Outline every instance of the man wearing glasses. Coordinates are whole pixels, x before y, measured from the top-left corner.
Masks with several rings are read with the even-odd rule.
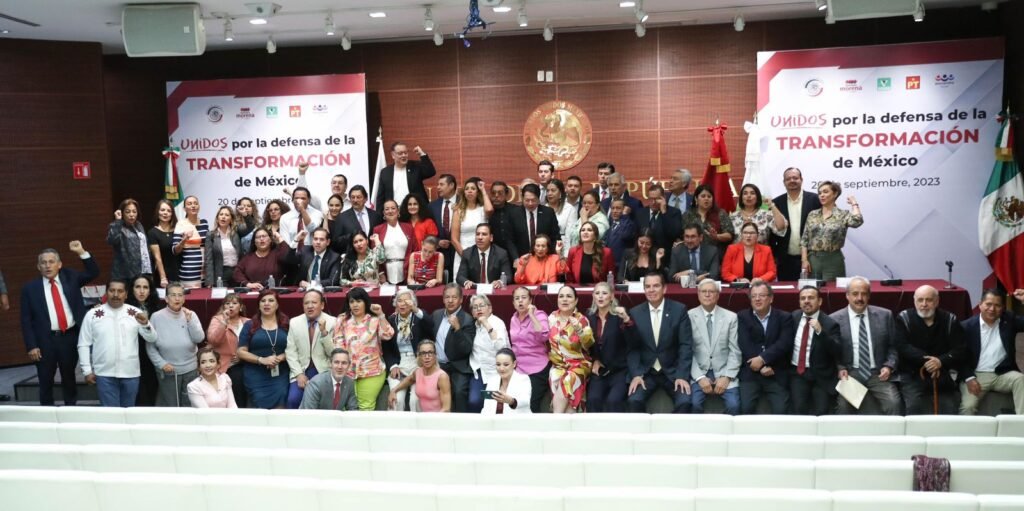
[[[751,308],[738,312],[738,342],[742,355],[743,364],[739,373],[740,385],[740,408],[742,414],[755,414],[762,394],[767,396],[772,414],[778,415],[787,414],[789,399],[787,388],[787,373],[783,370],[789,358],[794,336],[793,319],[791,315],[772,307],[773,290],[765,281],[755,280],[750,290]]]

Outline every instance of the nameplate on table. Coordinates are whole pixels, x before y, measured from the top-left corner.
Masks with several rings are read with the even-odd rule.
[[[223,287],[216,287],[211,289],[211,299],[223,299],[227,296],[228,289]]]
[[[547,283],[546,286],[546,290],[548,294],[557,294],[564,285],[563,283]]]
[[[818,283],[816,279],[799,279],[797,287],[801,289],[808,286],[816,288],[818,287]]]
[[[644,289],[642,281],[628,281],[627,284],[627,293],[643,293]]]
[[[777,284],[775,285],[771,285],[770,287],[774,290],[790,290],[795,289],[795,286],[794,286],[790,284]]]
[[[493,294],[494,290],[494,285],[490,283],[479,283],[475,285],[476,294],[481,295],[488,295]]]
[[[388,284],[382,284],[379,288],[379,296],[385,297],[386,296],[395,296],[397,289],[396,285]]]
[[[852,279],[851,277],[838,277],[836,280],[836,287],[841,289],[845,289],[848,287],[849,283]]]

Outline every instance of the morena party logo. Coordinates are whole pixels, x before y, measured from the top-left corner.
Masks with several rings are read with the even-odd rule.
[[[815,78],[807,81],[804,85],[804,89],[806,94],[811,97],[816,97],[820,95],[824,90],[824,83],[819,79]]]
[[[207,110],[206,115],[209,121],[213,123],[219,123],[223,119],[224,115],[223,109],[219,106],[212,106]]]

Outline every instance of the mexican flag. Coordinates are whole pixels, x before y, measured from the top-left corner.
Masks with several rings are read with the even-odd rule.
[[[727,129],[726,124],[717,124],[707,129],[712,136],[712,143],[707,167],[700,184],[708,184],[713,189],[716,206],[728,212],[736,210],[736,202],[733,196],[732,184],[729,175],[731,167],[724,137],[724,133]]]
[[[374,171],[372,175],[373,177],[374,183],[372,187],[371,195],[367,198],[368,201],[367,206],[371,208],[377,207],[373,203],[376,199],[379,188],[379,179],[381,172],[387,165],[382,134],[382,129],[379,129],[378,136],[376,140],[378,147],[378,152],[377,159]]]
[[[1019,167],[1013,156],[1013,131],[1010,117],[1006,111],[996,119],[1002,124],[995,144],[996,162],[980,206],[979,217],[979,236],[980,248],[987,256],[996,276],[1005,289],[1012,290],[1024,288],[1024,179],[1021,175]]]
[[[165,147],[162,151],[162,155],[165,160],[165,179],[164,198],[170,201],[176,206],[183,202],[184,198],[176,168],[176,163],[181,153],[180,147],[173,146]]]

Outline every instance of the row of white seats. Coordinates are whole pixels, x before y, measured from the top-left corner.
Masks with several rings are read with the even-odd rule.
[[[175,474],[140,474],[17,470],[0,472],[0,495],[4,495],[4,509],[19,510],[73,509],[77,511],[135,511],[141,507],[149,511],[222,511],[236,509],[251,511],[278,511],[289,509],[336,511],[340,509],[400,509],[405,511],[618,511],[631,508],[649,511],[717,511],[754,508],[765,511],[876,511],[881,508],[905,511],[1019,511],[1024,508],[1024,496],[948,493],[758,489],[733,488],[688,490],[659,488],[577,487],[556,488],[504,486],[433,485],[427,484],[354,481],[319,481],[306,478],[229,475],[213,477]]]
[[[291,448],[383,453],[546,454],[672,455],[812,459],[907,459],[916,454],[959,460],[991,460],[1024,461],[1024,438],[996,437],[848,436],[844,437],[704,434],[696,433],[610,433],[547,431],[466,431],[314,428],[298,427],[188,426],[139,424],[21,423],[0,423],[0,444],[82,444],[235,447],[259,445]]]
[[[464,414],[405,413],[401,412],[347,413],[313,410],[266,410],[248,409],[228,410],[142,407],[130,408],[0,406],[0,422],[108,423],[255,426],[412,429],[528,431],[573,431],[651,433],[686,432],[690,433],[804,435],[838,436],[849,435],[973,436],[1024,437],[1024,416],[1009,415],[991,416],[786,416],[756,415],[735,417],[724,415],[577,414],[567,415],[541,414],[502,417]]]

